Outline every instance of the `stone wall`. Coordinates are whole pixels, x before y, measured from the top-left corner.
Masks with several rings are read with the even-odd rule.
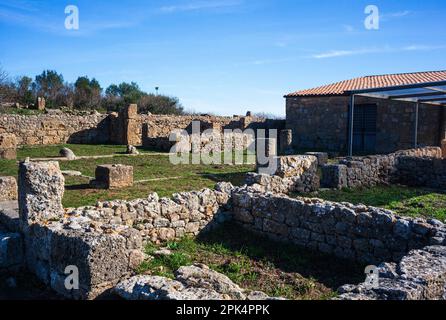
[[[345,203],[335,203],[317,199],[299,198],[295,199],[284,196],[259,192],[259,186],[254,186],[250,188],[235,188],[232,192],[233,219],[249,229],[268,236],[272,239],[294,243],[299,246],[367,264],[375,264],[385,261],[397,261],[413,249],[419,249],[429,245],[446,245],[446,226],[438,220],[431,220],[404,218],[394,215],[391,211],[377,208]]]
[[[130,201],[114,201],[100,202],[95,206],[72,209],[62,209],[61,202],[63,191],[63,178],[55,162],[43,163],[25,162],[20,165],[19,197],[20,201],[19,218],[21,222],[19,232],[0,230],[0,268],[21,267],[22,261],[45,284],[63,296],[75,299],[89,299],[97,297],[133,273],[145,258],[142,252],[144,241],[162,242],[205,231],[224,221],[231,219],[248,229],[266,235],[275,240],[291,242],[299,246],[363,263],[379,263],[383,261],[405,263],[404,256],[415,257],[422,266],[414,272],[420,273],[426,270],[423,266],[429,265],[434,272],[443,276],[445,267],[433,250],[444,250],[446,243],[446,226],[440,221],[398,217],[388,210],[345,203],[334,203],[318,199],[294,198],[265,192],[262,185],[234,187],[229,183],[219,183],[214,190],[206,189],[196,192],[177,193],[171,198],[160,198],[155,194],[150,194],[147,198]],[[74,266],[79,269],[80,290],[67,290],[64,284],[68,274],[66,269]],[[407,253],[412,250],[425,248],[427,246],[436,246],[440,249],[422,249],[432,255],[427,258],[427,253]],[[357,288],[353,287],[344,287],[345,298],[351,298]],[[425,295],[408,294],[407,298],[433,297],[425,292]],[[400,280],[404,273],[399,266]],[[435,287],[429,284],[429,291]]]
[[[293,130],[293,146],[298,149],[310,149],[314,151],[330,151],[346,153],[348,138],[348,113],[349,97],[345,96],[337,97],[293,97],[287,98],[286,105],[287,120],[286,127]],[[414,134],[415,108],[415,103],[361,97],[356,97],[356,104],[366,104],[370,103],[377,104],[377,120],[376,153],[388,153],[413,147],[414,143],[413,138]],[[443,123],[444,119],[443,115],[444,111],[442,107],[421,104],[419,110],[418,142],[420,146],[439,146],[441,140],[445,138],[444,133],[445,129]]]
[[[164,147],[172,145],[168,140],[170,133],[176,129],[184,129],[190,132],[192,121],[200,121],[202,130],[211,129],[221,130],[226,129],[244,129],[249,128],[276,129],[280,130],[285,126],[285,122],[280,120],[270,120],[253,117],[182,116],[158,115],[149,115],[137,114],[137,105],[130,105],[119,113],[101,114],[97,113],[73,114],[67,113],[45,114],[25,116],[21,115],[0,115],[0,134],[5,133],[15,134],[18,145],[47,145],[69,143],[111,143],[127,145],[142,145],[145,137],[147,147],[163,147],[167,152],[170,148]]]
[[[246,182],[248,186],[256,184],[262,186],[263,191],[283,194],[287,194],[291,192],[309,193],[318,190],[320,186],[320,181],[318,173],[318,160],[316,156],[304,155],[302,156],[289,156],[275,157],[275,161],[277,165],[277,169],[274,175],[261,174],[255,173],[247,173]]]
[[[446,189],[446,159],[431,157],[422,157],[424,158],[409,156],[402,156],[398,158],[397,170],[398,168],[398,181],[403,184],[410,186],[423,186],[438,189]]]
[[[340,189],[345,188],[370,187],[381,184],[400,183],[410,182],[411,178],[415,181],[422,179],[426,180],[424,177],[424,171],[420,168],[416,169],[416,164],[405,161],[405,165],[409,170],[413,169],[410,176],[405,177],[407,170],[400,170],[400,165],[401,159],[408,156],[416,159],[420,159],[420,163],[422,163],[421,159],[426,158],[431,158],[438,159],[441,164],[442,154],[441,148],[437,147],[427,147],[400,151],[386,155],[381,155],[361,157],[350,157],[339,160],[338,164],[329,164],[322,166],[322,181],[321,183],[323,187]],[[436,167],[438,171],[442,169]]]
[[[82,115],[74,115],[62,113],[61,114],[23,115],[0,115],[0,134],[5,132],[14,134],[16,136],[18,145],[45,145],[69,143],[105,143],[109,141],[109,129],[107,115],[96,114]]]
[[[180,238],[188,235],[195,236],[203,229],[210,228],[215,224],[223,222],[230,218],[227,205],[229,198],[229,192],[218,185],[216,190],[205,189],[200,191],[174,194],[172,198],[159,198],[156,193],[150,194],[147,198],[128,201],[119,200],[103,202],[94,207],[85,207],[68,210],[68,215],[72,216],[74,220],[78,220],[79,224],[84,225],[94,220],[96,227],[111,225],[133,226],[139,232],[142,239],[156,243]]]

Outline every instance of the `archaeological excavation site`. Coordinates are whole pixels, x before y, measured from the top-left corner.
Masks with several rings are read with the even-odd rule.
[[[420,133],[417,144],[400,145],[396,142],[383,152],[352,155],[332,147],[303,148],[312,138],[296,125],[295,110],[285,120],[273,120],[248,113],[244,116],[223,117],[207,115],[160,115],[139,113],[137,105],[130,105],[117,112],[102,113],[46,112],[30,115],[0,114],[0,299],[117,300],[446,300],[446,143],[429,143],[427,127],[419,126]],[[238,152],[242,161],[211,163],[172,163],[171,158],[181,152],[189,159],[204,153],[221,158]],[[185,143],[175,150],[179,140],[170,134],[176,130],[181,130]],[[288,97],[290,108],[304,98]],[[265,171],[266,166],[274,168],[273,172]],[[223,140],[218,138],[230,130]],[[198,135],[193,129],[198,124]]]

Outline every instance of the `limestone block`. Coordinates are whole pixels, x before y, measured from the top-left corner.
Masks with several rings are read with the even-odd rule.
[[[94,186],[98,187],[102,187],[108,189],[113,189],[129,187],[133,185],[133,167],[117,164],[112,165],[101,165],[96,168]]]
[[[289,156],[285,157],[279,157],[277,162],[278,166],[276,173],[276,175],[283,178],[290,177],[301,177],[305,173],[316,173],[317,169],[317,158],[313,156]]]
[[[114,234],[91,234],[81,231],[69,230],[60,230],[54,232],[51,237],[50,247],[51,275],[51,287],[57,292],[65,297],[77,299],[92,299],[114,285],[130,271],[128,253],[126,249],[126,241],[124,237]],[[79,290],[67,290],[64,285],[65,279],[67,278],[66,269],[69,266],[75,266],[79,272]]]
[[[0,135],[0,159],[3,159],[12,160],[16,159],[16,152],[17,142],[16,137],[14,134],[4,133]]]
[[[282,154],[286,154],[290,152],[292,147],[292,130],[286,129],[288,130],[281,130],[280,135],[279,143],[280,147],[279,147],[281,155]]]
[[[16,200],[18,199],[17,188],[17,183],[15,178],[13,177],[0,177],[0,202],[5,201],[9,201]]]
[[[37,110],[43,111],[44,109],[45,111],[46,105],[46,101],[44,97],[38,97],[37,100]]]
[[[64,213],[62,202],[64,191],[64,186],[65,180],[60,170],[58,162],[22,162],[19,166],[19,213],[21,221],[25,226],[32,222],[50,220],[60,218]]]
[[[309,152],[304,155],[306,155],[315,156],[318,160],[318,165],[321,166],[327,164],[328,160],[328,153],[322,152]]]

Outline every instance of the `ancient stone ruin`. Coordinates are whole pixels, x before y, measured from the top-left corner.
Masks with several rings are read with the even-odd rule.
[[[338,299],[444,299],[446,290],[446,225],[439,220],[399,217],[389,210],[346,203],[337,203],[316,199],[287,197],[284,193],[296,187],[307,189],[316,188],[317,157],[308,155],[279,159],[278,175],[273,177],[255,174],[250,176],[251,184],[236,188],[229,183],[218,183],[214,190],[206,189],[200,191],[179,193],[169,198],[159,198],[157,194],[151,194],[146,198],[129,201],[120,200],[101,202],[94,206],[64,209],[61,204],[64,191],[64,179],[56,162],[24,162],[20,164],[19,183],[19,213],[0,211],[1,232],[0,268],[7,270],[25,267],[47,285],[64,297],[78,299],[91,299],[103,294],[110,289],[126,299],[256,299],[269,299],[265,294],[241,289],[223,276],[201,265],[183,267],[176,271],[176,280],[151,276],[131,276],[144,259],[143,244],[148,241],[155,243],[181,238],[187,235],[195,236],[229,220],[236,222],[245,228],[273,239],[364,264],[378,264],[382,280],[377,287],[370,288],[363,284],[342,286]],[[68,289],[63,285],[67,275],[66,271],[69,266],[79,267],[80,289]]]
[[[115,189],[129,187],[133,185],[133,167],[119,164],[114,164],[112,165],[101,165],[96,167],[95,174],[95,179],[91,183],[92,186],[96,188]]]

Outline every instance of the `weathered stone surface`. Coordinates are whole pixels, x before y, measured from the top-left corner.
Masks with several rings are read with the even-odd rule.
[[[319,178],[317,171],[317,158],[313,156],[288,156],[276,158],[278,166],[275,175],[260,174],[254,173],[248,173],[246,179],[246,183],[250,186],[258,184],[264,192],[270,192],[286,194],[290,192],[310,192],[318,190],[320,185]]]
[[[437,147],[428,147],[399,151],[391,154],[361,157],[344,158],[340,160],[338,164],[322,165],[322,187],[342,189],[343,188],[372,187],[381,184],[399,183],[416,186],[426,186],[438,188],[443,188],[446,184],[445,174],[446,170],[446,160],[442,159],[441,149]]]
[[[62,202],[64,191],[64,178],[59,168],[58,162],[22,162],[19,166],[19,207],[20,219],[23,224],[27,225],[34,222],[60,218],[64,213]]]
[[[347,203],[335,203],[318,199],[299,198],[293,199],[283,195],[273,194],[255,190],[251,187],[234,188],[232,195],[232,203],[233,219],[248,228],[264,234],[274,239],[289,241],[304,247],[335,255],[345,259],[354,260],[363,263],[373,264],[391,260],[397,261],[409,250],[418,249],[431,244],[442,244],[446,243],[445,225],[438,221],[434,222],[421,219],[403,218],[395,216],[391,211],[360,205],[354,205]]]
[[[16,159],[17,156],[16,151],[17,145],[16,136],[13,134],[5,133],[1,133],[0,136],[0,159],[4,159],[11,160]]]
[[[126,153],[132,155],[138,155],[140,154],[138,150],[135,146],[131,145],[128,145],[127,148]]]
[[[286,129],[287,130],[282,130],[280,131],[279,144],[279,148],[280,154],[284,155],[289,154],[292,152],[292,130]]]
[[[328,153],[322,152],[308,152],[304,155],[315,156],[318,160],[318,164],[319,166],[323,166],[323,165],[327,164],[329,158]]]
[[[8,201],[17,200],[18,198],[17,182],[15,178],[13,177],[0,177],[0,202],[4,201]]]
[[[417,250],[411,251],[408,255],[404,256],[397,265],[384,263],[380,265],[380,275],[378,288],[367,288],[364,284],[354,285],[345,285],[337,291],[341,294],[337,299],[356,300],[433,300],[444,299],[446,287],[446,246],[432,246]]]
[[[95,179],[92,183],[92,185],[99,188],[114,189],[123,188],[128,187],[133,185],[133,167],[117,164],[111,165],[101,165],[96,168]]]
[[[199,265],[181,267],[176,273],[176,279],[172,280],[167,278],[156,276],[135,276],[121,282],[113,289],[114,293],[127,300],[246,300],[268,300],[272,298],[262,292],[251,292],[247,297],[240,288],[225,276],[209,269],[207,266]]]
[[[231,281],[228,277],[210,269],[204,265],[193,265],[195,266],[182,267],[175,272],[176,279],[188,287],[196,287],[214,290],[220,294],[229,296],[232,299],[243,300],[246,298],[241,288]]]
[[[76,160],[76,157],[74,153],[71,149],[67,148],[62,148],[59,153],[61,157],[63,157],[69,160]]]

